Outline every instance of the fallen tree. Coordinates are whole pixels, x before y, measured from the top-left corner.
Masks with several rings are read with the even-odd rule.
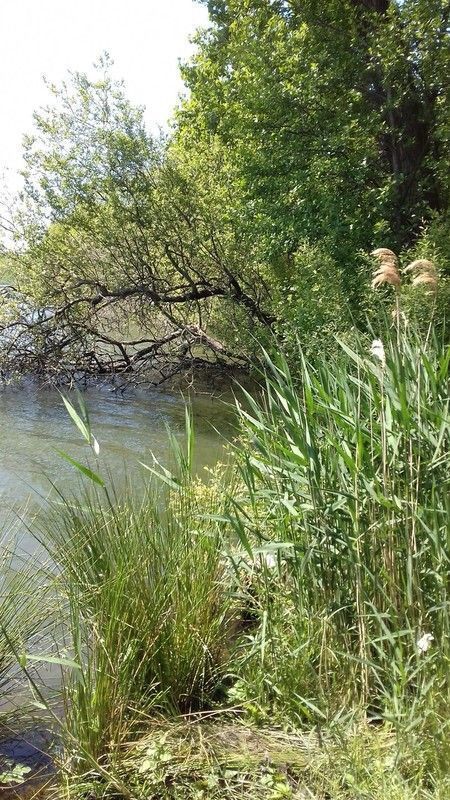
[[[198,164],[181,160],[165,140],[155,140],[145,132],[141,109],[132,108],[125,98],[122,87],[109,78],[109,63],[102,63],[102,80],[92,81],[77,72],[59,89],[50,87],[56,96],[56,105],[35,116],[35,135],[27,139],[25,149],[25,191],[13,221],[16,245],[9,257],[21,293],[30,309],[52,309],[42,317],[8,311],[0,328],[0,347],[3,372],[35,372],[50,380],[81,374],[134,376],[157,383],[192,367],[244,367],[249,361],[248,343],[256,326],[268,330],[274,323],[268,279],[248,238],[226,216],[224,197],[217,195],[217,184],[204,179],[226,168],[221,155],[207,153],[199,177]],[[236,342],[236,329],[245,331]]]

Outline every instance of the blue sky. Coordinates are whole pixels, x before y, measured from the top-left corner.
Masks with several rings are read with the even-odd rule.
[[[108,50],[115,63],[115,75],[125,80],[128,96],[132,102],[146,106],[146,117],[150,127],[165,124],[183,88],[178,71],[178,60],[187,58],[192,51],[189,38],[195,29],[208,21],[205,8],[190,0],[0,0],[0,175],[11,189],[19,182],[15,176],[21,165],[21,136],[31,129],[33,110],[47,102],[48,95],[42,81],[43,74],[56,83],[62,79],[68,70],[88,71],[103,51]]]

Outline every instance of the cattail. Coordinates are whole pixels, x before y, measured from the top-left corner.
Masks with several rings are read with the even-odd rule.
[[[417,259],[409,264],[404,271],[405,273],[410,272],[413,274],[412,286],[423,285],[429,286],[431,290],[435,290],[437,287],[438,278],[436,269],[434,263],[426,259]]]
[[[400,286],[401,279],[398,267],[398,258],[392,250],[385,248],[379,248],[374,250],[371,255],[377,258],[379,262],[379,268],[373,272],[372,288],[374,289],[384,284],[388,284],[396,287]]]

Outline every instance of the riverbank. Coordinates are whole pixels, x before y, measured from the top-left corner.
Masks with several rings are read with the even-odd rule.
[[[156,723],[142,741],[132,746],[125,746],[120,759],[120,778],[123,788],[113,782],[107,794],[112,797],[161,798],[184,800],[323,800],[353,800],[357,798],[375,798],[379,800],[409,800],[414,797],[428,797],[443,800],[448,796],[449,783],[443,783],[434,792],[420,794],[397,767],[393,753],[396,738],[391,731],[377,729],[361,721],[336,730],[284,731],[282,727],[259,727],[247,721],[230,718],[181,719],[172,723]],[[70,788],[74,796],[98,796],[98,783],[87,778],[83,781],[75,781]]]
[[[425,797],[443,800],[448,796],[449,783],[443,783],[435,792],[417,793],[397,767],[393,753],[395,737],[392,731],[379,729],[360,721],[339,730],[285,732],[281,727],[258,727],[239,715],[200,716],[153,724],[144,739],[132,745],[124,746],[117,766],[104,765],[115,777],[100,786],[96,774],[75,777],[66,771],[62,789],[58,775],[58,759],[51,760],[46,751],[48,739],[35,732],[15,740],[6,743],[7,760],[2,761],[15,783],[0,783],[2,795],[6,800],[39,800],[58,797],[73,797],[176,798],[180,800],[232,800],[242,797],[251,800],[325,800],[349,800],[359,796],[379,799]]]
[[[61,457],[84,483],[84,493],[62,490],[34,532],[52,567],[30,588],[10,593],[9,609],[21,598],[23,626],[2,628],[1,648],[29,678],[35,701],[52,710],[31,670],[37,656],[44,663],[56,663],[62,672],[58,700],[65,713],[59,727],[62,749],[56,761],[59,797],[69,799],[188,800],[312,798],[318,800],[445,800],[449,791],[449,721],[448,506],[448,348],[436,340],[422,341],[411,331],[383,336],[382,355],[344,346],[341,361],[309,365],[299,356],[302,380],[294,379],[284,358],[265,361],[265,391],[262,398],[243,393],[245,405],[236,404],[240,438],[229,444],[227,458],[202,472],[195,469],[195,425],[186,411],[184,440],[169,430],[170,457],[142,459],[141,472],[148,477],[144,495],[131,484],[117,493],[104,465],[102,437],[84,404],[65,403],[87,455],[63,452]],[[37,631],[45,619],[47,646],[30,650],[30,612],[35,609]]]

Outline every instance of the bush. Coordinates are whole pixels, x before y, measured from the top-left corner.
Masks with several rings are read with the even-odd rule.
[[[325,351],[336,350],[335,336],[351,330],[352,326],[349,298],[350,288],[345,286],[343,272],[326,248],[304,242],[298,248],[282,282],[278,302],[275,311],[279,321],[276,331],[282,342],[287,359],[294,365],[298,354],[298,341],[300,340],[302,349],[309,357],[317,358]]]

